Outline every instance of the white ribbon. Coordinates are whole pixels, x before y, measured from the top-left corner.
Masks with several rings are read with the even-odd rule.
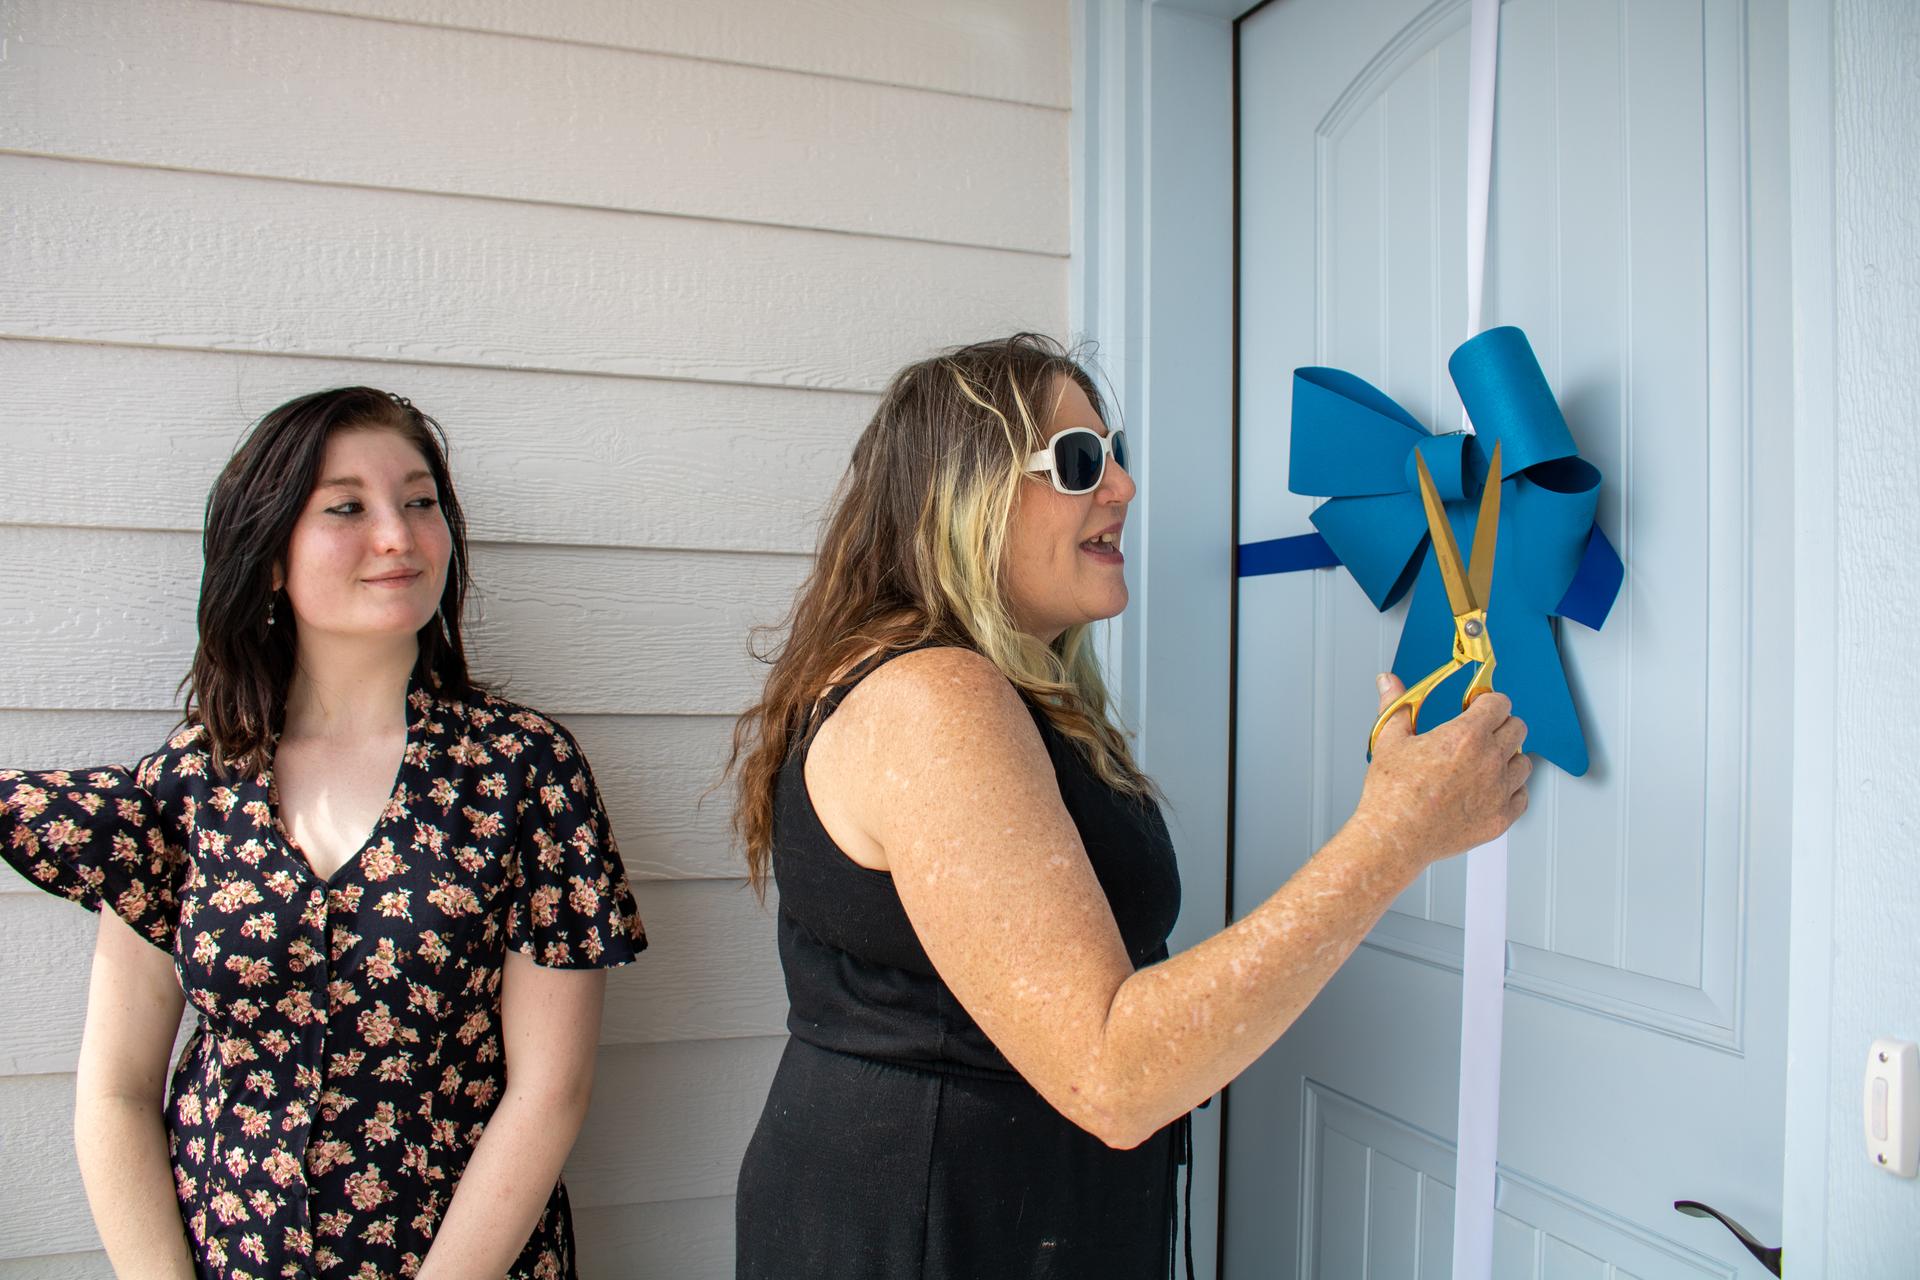
[[[1491,1277],[1499,1118],[1506,945],[1508,857],[1504,834],[1468,854],[1464,940],[1452,1280],[1487,1280]],[[1481,331],[1495,110],[1500,0],[1472,0],[1469,40],[1467,267],[1468,337]]]

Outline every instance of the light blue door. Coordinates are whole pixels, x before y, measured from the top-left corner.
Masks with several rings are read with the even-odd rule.
[[[1674,1213],[1674,1199],[1704,1199],[1777,1243],[1780,1226],[1790,710],[1790,334],[1787,310],[1784,0],[1509,0],[1503,12],[1487,321],[1527,331],[1584,453],[1606,476],[1599,517],[1629,563],[1626,587],[1603,633],[1564,624],[1560,642],[1595,762],[1583,779],[1537,771],[1530,812],[1513,833],[1496,1273],[1505,1278],[1761,1276],[1765,1272],[1719,1227]],[[1464,333],[1466,4],[1457,0],[1274,0],[1240,23],[1240,542],[1307,532],[1311,501],[1286,493],[1290,369],[1327,363],[1367,377],[1427,423],[1458,430],[1460,412],[1443,364]],[[1229,1093],[1226,1276],[1436,1278],[1449,1269],[1464,862],[1436,867],[1408,892],[1307,1014]],[[1243,914],[1286,878],[1353,808],[1375,705],[1371,677],[1389,666],[1405,606],[1384,617],[1337,571],[1254,578],[1240,584],[1233,907]]]

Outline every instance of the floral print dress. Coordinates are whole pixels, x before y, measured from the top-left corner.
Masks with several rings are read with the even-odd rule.
[[[289,840],[277,816],[271,775],[217,778],[200,728],[187,728],[135,768],[0,774],[0,855],[35,884],[97,910],[105,906],[170,955],[198,1025],[172,1073],[165,1119],[178,1198],[200,1275],[228,1280],[381,1280],[415,1273],[507,1081],[499,1005],[504,956],[510,948],[552,968],[602,968],[629,962],[647,943],[591,772],[572,737],[551,719],[488,695],[468,703],[439,698],[416,683],[409,691],[406,748],[391,799],[359,854],[323,883]],[[509,1280],[555,1280],[575,1274],[566,1190],[558,1183]]]

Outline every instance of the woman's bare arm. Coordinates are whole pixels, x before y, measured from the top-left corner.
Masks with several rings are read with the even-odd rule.
[[[1027,709],[997,670],[977,654],[945,648],[898,657],[861,683],[819,734],[808,762],[808,784],[831,834],[871,866],[878,853],[935,968],[1014,1067],[1066,1117],[1115,1147],[1134,1146],[1229,1082],[1273,1042],[1314,997],[1396,897],[1434,859],[1473,847],[1503,830],[1524,810],[1528,763],[1516,754],[1526,732],[1503,696],[1489,694],[1449,725],[1415,738],[1401,717],[1382,734],[1357,814],[1275,894],[1241,921],[1162,964],[1134,972]]]
[[[168,1064],[185,1001],[170,956],[143,938],[110,910],[101,910],[76,1086],[75,1140],[80,1167],[97,1229],[117,1277],[192,1280],[194,1272],[175,1189],[163,1119]]]
[[[506,1089],[470,1159],[418,1276],[418,1280],[498,1280],[524,1249],[548,1201],[585,1116],[590,1099],[607,971],[546,968],[514,950],[505,956],[501,1005],[506,1062]]]

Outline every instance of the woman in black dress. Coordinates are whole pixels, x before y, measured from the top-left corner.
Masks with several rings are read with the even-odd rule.
[[[482,1276],[553,1280],[574,1275],[572,1230],[559,1170],[585,1115],[607,967],[630,961],[646,942],[586,759],[558,723],[486,693],[469,677],[459,624],[468,584],[464,524],[433,422],[403,399],[362,386],[301,397],[265,416],[228,464],[209,499],[197,651],[189,678],[185,728],[134,767],[0,774],[0,855],[33,882],[101,914],[77,1084],[76,1139],[83,1179],[109,1259],[121,1276],[380,1279]],[[167,1059],[186,1004],[198,1025],[168,1080]]]
[[[1179,908],[1175,858],[1152,791],[1110,716],[1087,629],[1126,605],[1120,535],[1133,489],[1122,432],[1108,430],[1093,380],[1054,343],[1021,334],[912,365],[895,378],[861,439],[761,699],[737,728],[738,820],[756,883],[775,879],[792,1036],[740,1173],[737,1274],[745,1280],[1147,1279],[1169,1272],[1180,1121],[1270,1046],[1425,865],[1500,833],[1525,809],[1524,727],[1496,694],[1440,729],[1415,738],[1404,720],[1382,733],[1356,814],[1294,878],[1246,918],[1170,960],[1165,945]]]

